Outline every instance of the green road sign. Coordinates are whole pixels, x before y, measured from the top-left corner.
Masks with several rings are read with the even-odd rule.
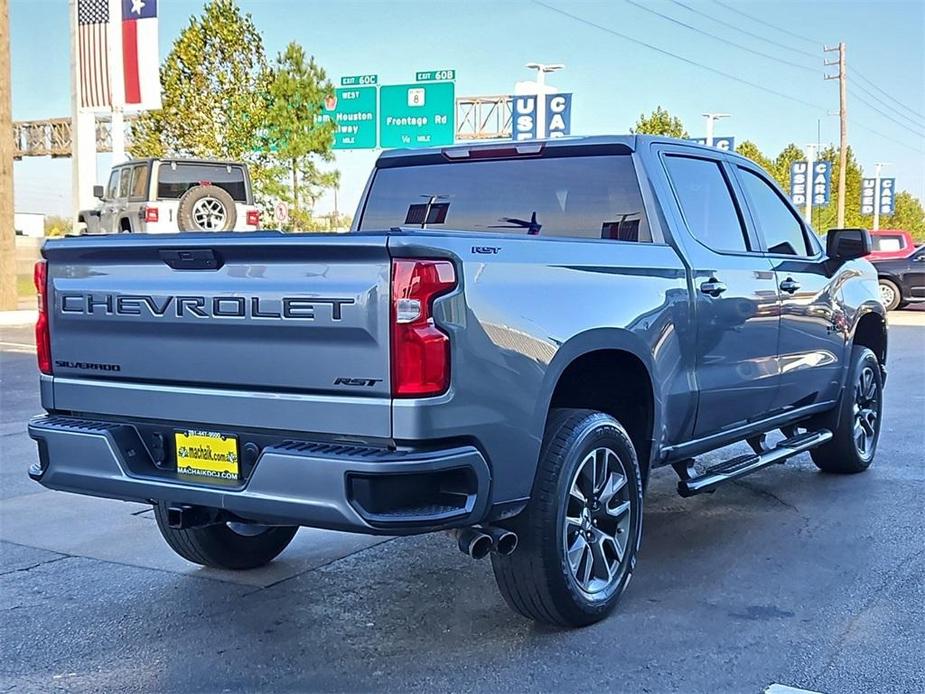
[[[378,75],[372,74],[368,75],[364,75],[346,76],[341,78],[341,87],[356,86],[374,85],[378,84]]]
[[[323,120],[333,119],[337,125],[333,149],[356,149],[375,148],[377,144],[376,130],[377,126],[377,88],[373,86],[363,87],[341,88],[335,89],[335,100],[326,103],[323,114],[318,119]]]
[[[380,143],[383,148],[436,146],[453,144],[455,135],[455,88],[453,82],[434,82],[411,84],[381,86],[380,91]]]
[[[423,71],[417,72],[415,78],[417,82],[438,81],[450,81],[455,80],[455,70],[451,69],[446,69],[444,70],[439,70]]]

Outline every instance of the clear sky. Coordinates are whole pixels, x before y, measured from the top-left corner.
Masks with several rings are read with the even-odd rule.
[[[732,117],[719,123],[716,134],[752,140],[767,154],[776,155],[789,141],[802,145],[817,140],[817,124],[824,144],[838,141],[838,81],[823,81],[822,43],[846,42],[849,80],[849,141],[866,172],[872,175],[874,162],[890,162],[883,175],[896,176],[897,186],[925,199],[925,0],[881,1],[645,0],[596,2],[549,0],[539,2],[375,0],[240,0],[241,7],[252,14],[272,57],[293,39],[301,43],[323,65],[334,82],[342,75],[377,73],[384,84],[412,81],[416,70],[455,68],[458,96],[511,93],[516,80],[531,79],[526,62],[563,63],[568,67],[549,81],[562,91],[573,92],[572,134],[626,133],[640,114],[661,105],[682,118],[692,136],[703,136],[703,111],[732,113]],[[70,115],[67,0],[10,0],[14,119],[61,117]],[[70,159],[28,158],[15,164],[16,210],[66,214],[70,198]],[[342,174],[340,209],[353,211],[376,152],[339,152],[336,164]],[[160,47],[163,60],[176,36],[202,3],[189,0],[160,0]],[[651,10],[748,48],[795,64],[782,64],[673,23]],[[615,31],[701,65],[690,64],[618,36]],[[100,155],[98,165],[100,183],[110,162],[108,156]],[[329,211],[330,199],[321,201],[318,212]],[[586,21],[580,21],[548,8],[544,3]],[[902,103],[906,109],[887,99],[878,89]]]

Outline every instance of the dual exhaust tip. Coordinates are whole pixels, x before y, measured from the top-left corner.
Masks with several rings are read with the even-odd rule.
[[[491,552],[495,552],[500,555],[507,556],[514,552],[518,543],[518,536],[513,532],[501,528],[491,527],[469,527],[456,531],[456,537],[460,551],[474,559],[481,559],[485,557]]]

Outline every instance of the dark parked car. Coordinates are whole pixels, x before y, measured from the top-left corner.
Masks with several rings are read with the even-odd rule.
[[[192,562],[238,570],[271,562],[303,525],[390,536],[452,529],[461,550],[476,558],[490,555],[498,586],[511,608],[537,621],[576,626],[598,621],[613,609],[633,573],[642,532],[644,489],[655,468],[674,467],[681,496],[700,494],[807,450],[826,473],[859,473],[874,460],[880,429],[887,331],[865,229],[830,230],[825,249],[767,172],[734,153],[663,138],[627,135],[384,152],[375,166],[350,234],[243,233],[91,237],[47,242],[35,275],[41,298],[37,333],[42,405],[48,412],[28,425],[40,454],[29,474],[47,488],[152,503],[160,531],[173,550]],[[695,457],[741,441],[753,450],[703,470]]]
[[[878,273],[880,296],[883,304],[887,310],[902,308],[913,302],[925,302],[925,246],[922,246],[910,255],[904,258],[897,259],[873,260],[872,262]]]

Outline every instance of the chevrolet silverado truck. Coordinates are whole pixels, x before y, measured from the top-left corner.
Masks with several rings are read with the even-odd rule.
[[[489,556],[501,593],[513,610],[540,622],[577,627],[601,619],[615,607],[634,570],[642,532],[644,491],[654,469],[673,467],[682,497],[703,493],[805,451],[825,473],[859,473],[874,459],[881,427],[887,331],[866,229],[831,230],[823,245],[764,170],[736,154],[664,138],[625,135],[384,152],[375,165],[349,234],[284,234],[276,232],[90,237],[47,241],[35,275],[41,306],[36,333],[43,414],[28,425],[39,451],[30,477],[51,489],[152,504],[163,539],[182,557],[203,565],[242,570],[266,564],[283,551],[300,526],[391,536],[442,531],[474,558]],[[704,468],[697,456],[741,442],[723,461]]]

